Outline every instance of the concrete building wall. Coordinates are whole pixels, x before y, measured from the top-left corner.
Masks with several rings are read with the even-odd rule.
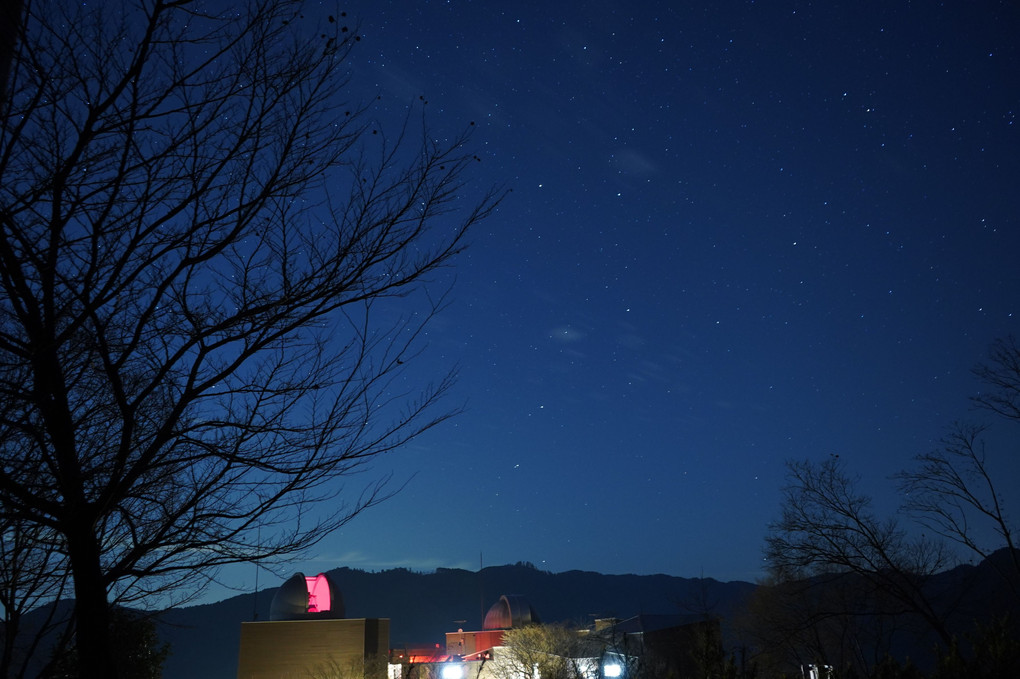
[[[338,668],[348,672],[353,668],[362,667],[366,659],[378,661],[385,673],[385,661],[389,643],[389,619],[324,619],[253,622],[242,623],[237,679],[309,679],[316,672],[328,668]]]

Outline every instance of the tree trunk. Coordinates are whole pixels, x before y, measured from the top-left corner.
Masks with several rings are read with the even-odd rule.
[[[10,610],[6,610],[6,615],[7,619],[3,625],[4,639],[3,653],[0,659],[0,678],[7,679],[10,675],[10,671],[13,661],[13,656],[15,652],[18,632],[20,625],[20,615],[18,611]]]
[[[99,544],[91,526],[75,518],[75,529],[68,534],[68,548],[73,578],[75,598],[75,638],[79,675],[83,679],[97,677],[115,679],[116,675],[110,639],[110,608],[101,569]]]
[[[13,56],[16,50],[18,35],[20,29],[21,17],[24,0],[6,0],[0,3],[0,104],[4,103],[6,98],[6,92]]]

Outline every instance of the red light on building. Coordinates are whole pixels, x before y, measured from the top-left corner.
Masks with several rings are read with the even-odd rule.
[[[316,576],[305,576],[308,595],[308,603],[307,612],[312,613],[331,611],[331,602],[330,585],[325,575],[321,573]]]

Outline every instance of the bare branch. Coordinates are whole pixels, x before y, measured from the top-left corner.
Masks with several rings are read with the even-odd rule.
[[[407,364],[422,352],[424,328],[443,305],[444,295],[429,292],[464,246],[467,231],[495,208],[496,192],[464,200],[472,156],[465,135],[439,145],[413,114],[393,138],[379,133],[364,107],[348,103],[346,58],[358,38],[340,21],[317,20],[296,1],[256,0],[246,13],[207,14],[196,2],[158,0],[140,5],[70,4],[27,6],[0,120],[0,434],[3,444],[0,476],[1,517],[50,537],[54,554],[73,579],[79,626],[82,675],[109,674],[109,602],[188,596],[225,563],[293,557],[394,491],[385,481],[361,478],[373,461],[448,418],[454,411],[437,407],[452,384],[452,371],[430,384],[407,386]]]
[[[909,611],[918,614],[947,644],[950,639],[941,615],[931,603],[924,589],[925,581],[948,565],[949,557],[941,546],[923,538],[909,539],[894,520],[881,521],[872,514],[870,498],[856,491],[857,480],[846,473],[844,463],[834,456],[817,465],[809,461],[788,462],[788,484],[785,488],[781,518],[770,525],[765,549],[770,571],[782,581],[803,580],[807,586],[836,581],[849,575],[859,579],[876,593],[895,603],[898,612]]]
[[[973,402],[979,407],[990,411],[1011,420],[1020,421],[1020,347],[1013,335],[997,340],[991,347],[988,360],[976,367],[973,372],[991,389],[972,398]]]
[[[904,509],[919,522],[933,532],[964,547],[989,563],[999,574],[1014,597],[1020,595],[1020,559],[1013,526],[1006,513],[1001,484],[988,464],[985,438],[990,426],[981,424],[956,423],[934,451],[917,456],[914,467],[896,476],[905,497]],[[1014,424],[1020,420],[1020,349],[1012,336],[993,343],[988,360],[973,370],[989,388],[971,400],[980,408],[997,414]],[[988,559],[994,551],[1006,546],[1007,560]]]

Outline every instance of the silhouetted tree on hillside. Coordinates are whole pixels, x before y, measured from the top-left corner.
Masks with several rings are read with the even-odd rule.
[[[874,592],[881,597],[886,615],[912,613],[921,617],[945,644],[952,640],[943,616],[925,590],[925,581],[951,564],[951,558],[941,545],[922,536],[910,537],[894,518],[880,519],[873,511],[870,498],[857,490],[858,479],[849,475],[844,462],[834,456],[818,464],[808,461],[790,461],[780,518],[770,525],[765,548],[769,571],[778,581],[803,580],[815,588],[851,575],[865,585],[860,596],[846,599],[850,606],[857,600],[858,615],[871,615],[877,612],[876,601],[865,593]],[[832,614],[855,614],[854,609],[843,609]]]
[[[985,436],[990,424],[956,423],[937,449],[917,457],[913,468],[898,475],[906,499],[905,508],[922,526],[982,559],[988,559],[994,551],[1006,547],[1006,558],[988,561],[1002,578],[1004,586],[1014,599],[1020,600],[1020,557],[1014,528],[1007,515],[1007,502],[1002,493],[1014,487],[997,476],[986,454]],[[1020,348],[1012,336],[995,342],[990,350],[989,359],[975,368],[974,372],[988,389],[971,399],[980,409],[997,415],[1011,425],[1020,424]],[[988,535],[994,536],[995,543],[987,543]]]
[[[135,679],[161,679],[163,672],[163,666],[169,653],[169,646],[160,640],[153,620],[140,612],[115,607],[111,613],[111,626],[110,633],[113,640],[113,659],[118,675]],[[72,645],[68,647],[56,646],[52,659],[40,675],[41,679],[78,679],[83,676],[79,668],[77,648]]]
[[[986,456],[985,442],[986,424],[955,424],[936,450],[916,457],[916,466],[896,476],[904,497],[903,516],[916,521],[903,523],[899,517],[880,518],[843,461],[834,455],[821,462],[790,461],[780,518],[771,524],[765,547],[771,581],[756,595],[757,629],[768,629],[778,648],[785,645],[795,654],[827,651],[830,658],[835,655],[820,633],[840,620],[843,629],[834,637],[858,639],[885,626],[891,632],[905,617],[916,616],[936,634],[944,650],[956,643],[946,621],[956,602],[942,601],[926,586],[932,576],[959,563],[950,546],[962,547],[999,572],[1005,586],[1002,591],[1015,601],[1020,590],[1020,556],[1006,510],[1005,485]],[[974,370],[988,389],[973,399],[980,409],[992,412],[1015,424],[1020,421],[1020,348],[1011,337],[994,343],[988,360]],[[872,655],[855,660],[859,672],[881,665],[888,671],[893,666]],[[870,645],[856,644],[880,652],[886,644],[876,636]]]
[[[434,407],[451,383],[449,374],[426,386],[406,381],[407,364],[421,349],[420,332],[442,303],[442,291],[428,294],[429,284],[462,248],[466,231],[494,207],[493,195],[465,201],[462,188],[472,157],[461,138],[441,143],[410,121],[397,135],[385,135],[350,98],[345,60],[357,38],[340,16],[306,17],[299,1],[263,0],[213,15],[205,2],[156,0],[145,3],[28,3],[22,16],[0,115],[0,519],[20,522],[27,535],[41,534],[71,578],[75,602],[77,659],[82,676],[115,676],[111,639],[111,604],[195,588],[219,565],[298,554],[388,493],[382,483],[345,487],[374,457],[392,450],[448,416]]]
[[[67,626],[66,611],[57,604],[63,597],[68,585],[67,562],[49,529],[7,515],[0,517],[0,602],[3,645],[0,649],[0,678],[27,676],[31,661],[44,638],[50,638],[57,631],[55,646],[62,647],[67,641],[66,634],[60,635],[58,631]],[[26,615],[39,608],[42,612],[28,625],[23,624]]]

